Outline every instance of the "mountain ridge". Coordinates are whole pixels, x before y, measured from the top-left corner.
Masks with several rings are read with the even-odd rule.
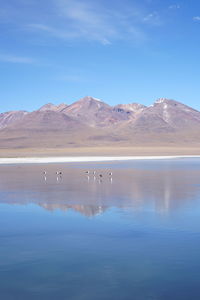
[[[180,102],[171,99],[161,98],[157,99],[152,105],[146,106],[138,103],[120,104],[111,106],[99,99],[87,96],[69,105],[62,103],[58,105],[48,103],[33,112],[21,111],[13,111],[0,114],[0,148],[13,147],[35,147],[39,145],[42,147],[67,147],[72,145],[77,146],[127,145],[163,144],[168,143],[174,144],[179,143],[200,143],[200,112]]]

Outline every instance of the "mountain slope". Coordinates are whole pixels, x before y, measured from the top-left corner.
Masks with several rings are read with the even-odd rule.
[[[43,105],[38,111],[42,112],[47,111],[62,112],[62,110],[66,109],[67,108],[67,104],[63,103],[62,103],[58,105],[57,106],[51,103],[46,103],[48,104]]]
[[[94,127],[96,126],[99,127],[109,126],[122,121],[128,119],[128,117],[126,113],[119,111],[117,111],[107,104],[103,102],[98,99],[90,97],[87,96],[72,104],[62,111],[63,113],[91,126]]]
[[[147,107],[143,105],[138,103],[131,103],[129,104],[120,104],[116,106],[114,106],[122,109],[126,111],[137,113],[142,111]]]
[[[155,113],[167,123],[174,128],[181,130],[184,128],[188,129],[194,126],[199,126],[200,122],[200,112],[192,108],[181,103],[176,101],[163,98],[157,100],[154,104],[146,109],[146,113],[151,114],[151,113]]]
[[[137,103],[117,105],[113,107],[97,99],[90,97],[85,97],[68,106],[65,104],[56,105],[49,103],[43,106],[39,109],[30,113],[24,111],[10,112],[0,114],[0,147],[5,148],[22,147],[41,147],[48,148],[77,146],[114,146],[153,145],[200,144],[200,112],[177,101],[162,98],[157,100],[154,104],[148,107]]]
[[[33,112],[26,115],[21,119],[7,126],[7,129],[18,130],[37,130],[48,131],[69,130],[73,130],[71,129],[77,130],[85,126],[80,122],[68,116],[63,113],[51,110],[41,110],[43,111],[38,110]]]
[[[28,114],[28,112],[26,111],[8,111],[10,112],[1,113],[0,116],[0,129],[4,128],[16,122],[16,121],[20,121],[24,116]]]

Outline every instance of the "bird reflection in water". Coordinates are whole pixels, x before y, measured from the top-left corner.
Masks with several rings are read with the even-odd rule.
[[[164,167],[143,169],[138,168],[120,169],[115,168],[114,174],[103,167],[89,172],[86,177],[81,175],[86,172],[81,168],[73,168],[68,165],[64,166],[61,174],[56,174],[56,165],[49,165],[44,172],[39,165],[15,167],[11,166],[1,166],[1,176],[0,187],[6,194],[6,200],[1,196],[0,203],[15,204],[23,204],[34,203],[50,210],[58,209],[65,210],[81,205],[81,213],[87,206],[98,207],[116,207],[125,208],[134,211],[141,211],[147,207],[151,207],[154,212],[161,214],[166,214],[178,209],[190,201],[200,196],[200,187],[199,183],[200,169],[189,169],[185,168],[176,169],[169,164],[168,168]],[[42,181],[38,174],[42,174]],[[60,184],[54,186],[55,181]],[[90,184],[84,184],[87,180]],[[34,193],[35,197],[30,197]]]

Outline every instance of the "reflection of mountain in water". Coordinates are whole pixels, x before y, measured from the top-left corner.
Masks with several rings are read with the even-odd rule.
[[[72,209],[86,216],[93,216],[105,212],[108,208],[113,207],[126,208],[130,210],[143,210],[150,207],[156,211],[166,213],[179,208],[195,198],[200,192],[199,180],[200,176],[200,171],[184,167],[177,169],[169,163],[155,169],[134,169],[134,163],[132,169],[113,169],[113,179],[111,182],[108,172],[105,168],[97,169],[97,176],[86,176],[83,169],[73,168],[66,165],[59,166],[54,164],[45,166],[47,173],[46,180],[42,173],[44,166],[39,165],[19,166],[1,166],[0,199],[0,203],[19,204],[27,204],[34,203],[50,211],[59,210],[65,211]],[[59,167],[62,171],[62,177],[56,177],[56,171]],[[102,181],[99,180],[99,173],[103,174]]]
[[[89,217],[101,214],[106,211],[106,207],[97,206],[93,205],[72,205],[70,206],[66,204],[56,203],[48,204],[50,203],[42,203],[44,204],[39,204],[40,206],[49,211],[53,211],[58,209],[63,211],[67,211],[71,209],[74,211],[81,213],[81,214]]]

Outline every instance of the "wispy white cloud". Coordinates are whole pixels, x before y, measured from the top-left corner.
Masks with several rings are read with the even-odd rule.
[[[112,15],[107,11],[101,7],[97,7],[94,3],[87,1],[71,0],[65,1],[67,0],[60,0],[55,2],[59,13],[68,23],[68,25],[70,20],[70,26],[73,33],[79,36],[90,39],[99,41],[103,44],[110,44],[110,39],[116,37],[119,33]]]
[[[147,26],[158,26],[163,24],[163,20],[160,16],[158,11],[151,11],[151,7],[146,7],[137,0],[133,0],[116,1],[115,5],[109,1],[95,0],[50,0],[38,1],[12,0],[17,2],[12,6],[5,4],[4,10],[1,15],[5,15],[5,20],[14,24],[16,29],[27,30],[35,34],[37,41],[42,35],[42,41],[45,42],[45,38],[55,38],[65,40],[70,40],[93,41],[101,43],[103,45],[108,45],[118,40],[130,40],[136,43],[141,43],[148,39]]]
[[[63,29],[64,28],[56,28],[43,24],[28,24],[27,28],[30,29],[32,29],[34,31],[38,31],[46,33],[50,35],[51,36],[58,38],[65,39],[69,38],[73,38],[77,37],[77,34],[75,32],[71,32]]]
[[[161,24],[161,20],[159,15],[158,12],[154,11],[155,12],[152,12],[147,15],[143,18],[143,22],[146,23],[153,25],[159,25]]]
[[[179,4],[173,4],[169,6],[169,9],[174,10],[182,8],[181,7],[181,5]]]
[[[33,59],[28,57],[16,56],[14,55],[0,54],[0,61],[2,62],[15,63],[30,64],[34,63],[36,61]]]
[[[194,16],[193,19],[194,21],[198,21],[199,23],[200,19],[200,16]]]
[[[113,8],[113,7],[104,4],[100,1],[83,0],[52,0],[55,16],[56,14],[56,23],[55,19],[44,23],[33,23],[28,25],[29,29],[57,38],[64,39],[83,39],[87,41],[96,41],[104,45],[112,44],[116,40],[124,40],[126,39],[134,41],[138,43],[144,41],[146,37],[145,31],[143,25],[160,25],[160,21],[158,12],[149,13],[137,7],[129,2],[124,2],[123,6]]]

